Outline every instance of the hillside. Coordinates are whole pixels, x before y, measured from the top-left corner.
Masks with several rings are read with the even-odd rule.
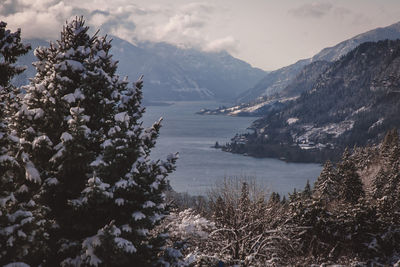
[[[231,101],[248,87],[263,77],[266,72],[256,68],[245,62],[235,58],[224,52],[215,53],[198,51],[193,49],[181,49],[165,43],[140,43],[135,45],[113,36],[113,47],[111,51],[115,59],[119,61],[119,70],[121,75],[128,75],[132,81],[144,74],[147,89],[143,92],[145,101],[213,100]],[[35,70],[30,64],[36,60],[32,51],[20,58],[18,63],[28,66],[27,71],[12,81],[17,85],[27,84],[28,78],[35,74]],[[38,39],[24,40],[35,48],[39,46],[48,46],[48,42]]]
[[[263,116],[273,111],[276,111],[284,107],[286,102],[296,99],[303,92],[307,91],[312,87],[319,77],[332,63],[325,61],[315,61],[303,67],[301,71],[289,82],[283,90],[271,96],[258,97],[257,99],[246,103],[242,103],[231,107],[220,107],[216,109],[203,109],[197,113],[199,114],[206,115],[217,115],[221,114],[233,116]]]
[[[252,126],[257,133],[245,136],[246,143],[240,148],[242,152],[260,156],[267,151],[269,146],[278,144],[287,146],[289,150],[308,151],[315,153],[315,151],[340,151],[346,146],[363,145],[375,143],[382,138],[386,131],[392,128],[400,128],[400,120],[398,115],[400,111],[400,40],[394,41],[385,40],[375,43],[370,42],[362,44],[348,54],[332,64],[317,80],[312,89],[304,93],[297,99],[287,104],[277,112],[270,113],[261,119],[255,121]],[[286,155],[283,148],[281,154],[275,150],[276,156],[290,158],[294,156]],[[239,152],[238,148],[232,147],[233,151]],[[253,151],[256,146],[258,151]],[[316,160],[322,160],[322,157]]]
[[[344,41],[332,47],[325,48],[311,58],[302,60],[283,68],[268,73],[253,87],[252,87],[243,93],[236,99],[238,103],[254,101],[256,98],[261,97],[270,96],[280,92],[286,88],[296,77],[301,72],[303,67],[315,61],[325,61],[332,62],[337,60],[359,45],[365,42],[374,42],[387,39],[392,40],[400,38],[400,21],[387,27],[377,28],[358,35],[350,39]]]

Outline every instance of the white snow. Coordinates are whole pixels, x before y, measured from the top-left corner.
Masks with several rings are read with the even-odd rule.
[[[76,99],[80,99],[81,100],[85,99],[85,97],[81,90],[78,88],[74,91],[74,96]]]
[[[20,217],[32,217],[32,213],[28,211],[17,210],[17,211],[12,214],[7,215],[8,219],[12,222],[14,222]]]
[[[73,139],[72,135],[67,132],[63,132],[60,138],[62,142],[72,141],[71,140]]]
[[[3,266],[4,267],[29,267],[31,266],[23,262],[12,262],[14,263],[10,263]]]
[[[72,103],[74,103],[76,99],[74,95],[75,94],[70,93],[65,95],[62,97],[62,99],[71,104]]]
[[[130,232],[128,233],[132,232],[132,228],[127,224],[121,226],[122,231],[126,232]]]
[[[53,144],[47,135],[41,135],[43,136],[36,137],[32,143],[32,147],[35,148],[43,145],[44,144],[49,145],[47,146],[52,146]]]
[[[79,114],[83,112],[84,110],[84,108],[76,107],[71,107],[70,109],[70,113],[73,114]]]
[[[65,147],[61,146],[57,152],[51,157],[49,161],[51,162],[55,162],[56,160],[57,159],[61,157],[62,157],[63,154],[65,150]]]
[[[29,160],[29,157],[24,151],[21,156],[23,161],[25,164],[25,169],[26,179],[32,181],[36,183],[40,183],[41,179],[38,171],[35,167],[33,163]]]
[[[59,183],[59,182],[57,178],[49,178],[45,180],[45,183],[49,185],[55,185]]]
[[[110,129],[108,133],[109,136],[111,136],[120,131],[121,131],[121,128],[119,126],[115,126],[111,128]]]
[[[384,118],[380,118],[380,119],[371,125],[368,130],[369,131],[382,124],[384,120]]]
[[[150,201],[146,201],[142,206],[143,208],[147,208],[156,206],[156,204],[154,202]]]
[[[352,115],[355,115],[362,112],[368,111],[370,108],[368,108],[364,106],[360,108],[353,112]]]
[[[84,130],[85,136],[86,137],[88,137],[91,133],[91,129],[86,126],[87,125],[83,125],[80,127]]]
[[[149,186],[155,190],[157,190],[159,187],[160,182],[158,181],[156,181],[154,182]]]
[[[125,251],[126,252],[131,253],[135,253],[137,250],[131,242],[123,238],[119,237],[115,237],[114,240],[118,248],[119,248]]]
[[[5,162],[7,161],[12,163],[15,164],[17,163],[14,158],[11,157],[7,155],[1,155],[0,158],[0,164],[1,162]]]
[[[148,235],[149,231],[148,229],[140,228],[141,229],[137,229],[136,231],[139,235],[144,236]]]
[[[97,167],[101,165],[105,165],[105,161],[104,163],[103,158],[102,156],[98,156],[94,161],[90,163],[90,166],[95,167]]]
[[[287,119],[288,126],[289,125],[290,125],[295,123],[300,119],[296,118],[291,118]]]
[[[133,213],[132,216],[136,221],[143,219],[146,217],[142,212],[138,211],[137,211]]]
[[[71,67],[72,70],[75,71],[83,71],[84,69],[84,68],[82,64],[83,63],[77,62],[79,61],[72,60],[68,59],[70,60],[65,60],[66,64]]]
[[[117,198],[116,200],[115,198],[115,203],[119,206],[120,206],[124,205],[124,201],[125,202],[123,198]]]
[[[110,139],[108,139],[104,141],[101,145],[104,149],[105,148],[109,146],[112,146],[112,140]]]
[[[121,112],[117,114],[114,117],[115,121],[124,122],[128,121],[129,119],[129,114],[128,116],[127,112]]]
[[[77,102],[75,101],[80,99],[83,100],[85,98],[83,94],[79,88],[75,90],[74,93],[70,93],[63,96],[62,99],[71,104],[72,103]]]
[[[18,193],[22,193],[27,192],[29,191],[28,187],[24,184],[22,185],[21,185],[19,189],[17,191]]]
[[[101,245],[100,235],[104,234],[103,233],[100,229],[97,234],[94,236],[87,238],[83,241],[82,246],[85,250],[85,252],[84,256],[88,258],[89,258],[89,264],[95,266],[97,266],[103,262],[95,255],[95,247]]]
[[[44,111],[40,108],[35,108],[37,109],[33,109],[29,110],[31,114],[35,120],[40,118],[44,115]]]
[[[302,127],[304,131],[305,132],[298,136],[294,135],[292,136],[295,141],[301,143],[308,143],[310,139],[311,140],[315,140],[319,135],[323,134],[327,134],[331,135],[335,138],[339,137],[341,135],[345,132],[352,129],[354,125],[354,121],[350,120],[346,120],[339,123],[330,123],[320,127],[315,127],[314,125],[310,124],[306,124]]]

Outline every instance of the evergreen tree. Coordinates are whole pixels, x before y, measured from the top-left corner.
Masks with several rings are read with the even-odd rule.
[[[36,202],[36,192],[38,180],[31,162],[23,152],[18,160],[14,155],[19,152],[19,145],[20,141],[10,130],[10,122],[9,118],[19,106],[17,99],[18,89],[9,83],[14,76],[23,72],[25,68],[14,64],[21,55],[25,54],[29,51],[30,46],[21,43],[21,31],[12,32],[6,29],[7,24],[4,22],[0,22],[0,265],[4,265],[12,262],[23,262],[34,265],[40,264],[46,251],[45,243],[48,234],[44,232],[44,211]]]
[[[318,199],[322,200],[328,203],[329,202],[337,198],[340,190],[339,186],[340,186],[338,179],[337,181],[337,176],[336,171],[330,161],[327,161],[324,165],[323,169],[321,172],[314,185],[313,192],[313,196]]]
[[[357,203],[360,198],[364,197],[365,193],[363,188],[363,184],[359,175],[357,172],[356,166],[350,156],[348,149],[347,148],[343,154],[341,161],[337,167],[337,172],[338,178],[340,182],[341,188],[339,195],[342,200],[352,203]]]
[[[164,191],[169,186],[165,176],[175,168],[176,155],[170,155],[166,161],[151,161],[149,155],[159,132],[161,121],[156,122],[150,129],[144,129],[140,121],[144,110],[141,106],[141,80],[130,86],[127,80],[122,80],[116,75],[117,63],[110,54],[111,42],[106,37],[90,36],[82,18],[76,18],[65,26],[61,33],[61,39],[46,48],[37,48],[35,54],[39,60],[36,64],[37,74],[27,87],[20,111],[14,117],[13,128],[24,141],[23,153],[32,165],[38,178],[43,181],[40,188],[40,202],[49,209],[48,217],[56,222],[55,227],[49,229],[51,253],[47,254],[46,265],[51,266],[66,265],[79,265],[130,266],[134,263],[143,266],[155,264],[162,252],[166,235],[151,236],[151,231],[167,213]]]
[[[311,186],[310,185],[309,181],[308,179],[304,189],[302,193],[303,198],[307,198],[305,199],[311,198],[312,194]]]
[[[280,203],[281,200],[280,197],[279,193],[273,192],[272,192],[269,198],[268,203],[269,204],[275,204]]]

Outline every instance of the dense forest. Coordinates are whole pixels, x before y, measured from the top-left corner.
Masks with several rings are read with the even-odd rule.
[[[117,75],[117,63],[110,54],[111,42],[108,38],[89,34],[83,18],[76,18],[63,27],[59,41],[35,49],[37,74],[26,87],[15,87],[10,82],[13,77],[25,69],[14,64],[19,56],[26,53],[30,47],[21,43],[21,31],[12,32],[6,29],[7,23],[0,23],[0,216],[0,264],[4,266],[187,266],[270,266],[338,264],[360,266],[385,265],[400,266],[400,145],[397,130],[390,130],[380,145],[346,150],[337,164],[327,162],[314,185],[306,184],[304,190],[294,192],[287,197],[261,188],[250,179],[228,178],[209,193],[209,197],[196,197],[174,193],[169,186],[167,175],[175,169],[177,155],[171,155],[165,160],[152,161],[149,156],[160,130],[161,121],[155,122],[151,128],[143,128],[141,121],[144,110],[141,104],[143,80],[131,84]]]

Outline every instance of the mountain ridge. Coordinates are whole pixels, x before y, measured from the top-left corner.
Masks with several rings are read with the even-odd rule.
[[[151,101],[208,100],[231,101],[248,86],[262,77],[266,72],[260,69],[252,67],[249,63],[233,57],[226,52],[213,53],[200,51],[193,49],[183,49],[164,43],[152,43],[146,42],[135,45],[117,37],[110,36],[113,40],[111,49],[114,59],[119,61],[118,73],[122,76],[129,76],[130,80],[134,81],[143,74],[145,78],[144,100]],[[35,70],[30,64],[36,60],[33,54],[34,48],[38,46],[48,46],[48,42],[38,39],[27,39],[23,42],[31,43],[33,49],[26,55],[20,58],[19,63],[28,66],[27,70],[12,82],[19,86],[27,83],[29,77],[33,77]]]
[[[237,103],[250,102],[260,97],[267,97],[278,93],[285,89],[296,77],[305,66],[316,61],[325,61],[332,62],[337,60],[362,43],[371,41],[375,42],[381,40],[387,39],[394,40],[400,38],[400,21],[389,26],[376,28],[360,34],[339,43],[333,46],[325,48],[312,57],[307,59],[300,60],[295,63],[268,73],[253,87],[242,93],[236,100]]]
[[[321,74],[311,89],[303,93],[296,99],[288,103],[277,112],[271,112],[264,117],[255,121],[252,126],[256,133],[237,137],[233,142],[241,141],[241,146],[231,146],[228,150],[245,153],[257,156],[265,156],[273,150],[276,156],[290,159],[303,160],[297,156],[302,155],[304,161],[304,152],[308,150],[319,156],[321,160],[325,160],[321,153],[328,157],[339,155],[346,146],[362,146],[375,143],[384,137],[385,133],[392,128],[400,128],[400,74],[400,40],[387,40],[376,42],[367,42],[360,45],[331,65]],[[276,146],[280,146],[281,154]]]

